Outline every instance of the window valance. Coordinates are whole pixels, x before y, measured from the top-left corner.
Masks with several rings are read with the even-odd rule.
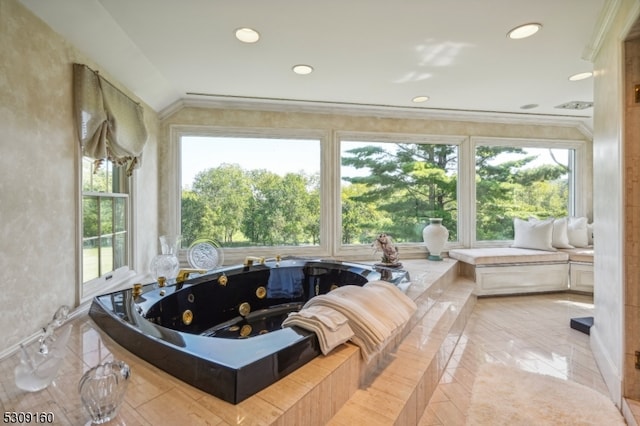
[[[107,159],[117,165],[126,167],[127,175],[131,175],[133,169],[140,166],[142,153],[147,137],[147,132],[145,127],[142,107],[90,68],[82,64],[74,64],[73,69],[74,95],[74,106],[77,129],[84,155],[94,159],[99,165],[102,160]]]

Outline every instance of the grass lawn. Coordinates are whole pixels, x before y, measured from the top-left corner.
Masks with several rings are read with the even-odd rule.
[[[100,276],[100,272],[105,273],[113,270],[113,251],[111,246],[102,247],[101,258],[99,256],[98,248],[83,248],[83,282],[87,282]],[[102,267],[100,270],[99,266],[99,261]]]

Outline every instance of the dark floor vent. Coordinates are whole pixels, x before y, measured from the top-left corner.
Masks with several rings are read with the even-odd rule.
[[[588,335],[590,334],[590,329],[593,324],[593,317],[583,317],[579,318],[571,318],[570,323],[571,328],[572,328]]]

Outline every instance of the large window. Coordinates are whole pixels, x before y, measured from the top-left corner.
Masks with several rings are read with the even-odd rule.
[[[175,159],[176,172],[166,174],[177,182],[168,195],[176,204],[168,207],[169,231],[183,234],[183,249],[200,238],[216,239],[225,250],[225,261],[235,262],[247,255],[327,255],[347,259],[378,259],[371,246],[378,233],[386,232],[399,245],[401,258],[419,257],[425,253],[422,232],[430,217],[440,217],[450,233],[446,248],[508,245],[513,238],[513,218],[587,215],[590,187],[586,173],[586,141],[553,140],[341,131],[210,128],[172,126],[172,155]]]
[[[128,242],[129,238],[128,219],[129,200],[127,179],[121,167],[115,167],[106,159],[99,168],[95,168],[93,160],[84,157],[82,173],[82,213],[83,217],[82,230],[82,248],[83,282],[86,283],[95,279],[101,277],[129,264]]]
[[[443,218],[443,223],[450,231],[449,241],[457,241],[458,207],[458,165],[459,151],[457,145],[441,143],[404,143],[401,138],[398,142],[341,141],[341,204],[342,244],[371,244],[378,233],[384,232],[391,236],[395,243],[422,243],[422,230],[428,223],[428,218],[433,217]]]
[[[569,216],[576,213],[576,180],[578,165],[576,158],[576,147],[566,143],[553,144],[531,141],[485,141],[475,146],[475,207],[475,241],[500,241],[513,239],[513,219],[533,217],[541,218]]]
[[[318,246],[320,241],[320,140],[276,137],[233,137],[213,136],[182,136],[181,141],[181,230],[183,247],[187,247],[195,240],[204,238],[216,240],[226,248],[270,246]]]

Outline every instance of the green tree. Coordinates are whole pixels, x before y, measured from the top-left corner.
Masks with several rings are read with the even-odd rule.
[[[349,193],[343,187],[343,242],[353,241],[358,229],[365,229],[369,226],[379,226],[377,230],[390,233],[397,242],[420,241],[419,232],[425,223],[427,217],[442,217],[444,225],[450,230],[450,239],[457,239],[457,148],[451,145],[429,144],[387,144],[378,143],[349,150],[342,160],[342,164],[369,171],[365,176],[347,177],[342,178],[353,185],[361,185],[367,189]],[[546,164],[536,167],[530,167],[537,155],[529,155],[524,148],[478,146],[476,153],[476,218],[477,238],[482,240],[509,239],[513,237],[513,217],[553,215],[566,215],[568,193],[567,166],[559,164]],[[389,223],[370,224],[365,210],[372,208],[386,213]]]
[[[263,169],[249,171],[251,185],[250,196],[243,217],[241,230],[248,237],[250,241],[260,244],[272,245],[277,238],[278,230],[284,221],[282,214],[277,206],[277,200],[274,199],[273,194],[277,189],[280,182],[280,177],[276,174]]]
[[[194,177],[193,191],[206,205],[209,209],[207,218],[211,225],[206,231],[212,233],[208,237],[219,239],[226,243],[233,243],[233,237],[240,229],[246,207],[251,195],[251,187],[247,176],[240,166],[233,164],[224,164],[200,172]]]
[[[83,237],[86,238],[94,237],[98,235],[98,202],[97,198],[85,196],[83,199]],[[93,240],[88,244],[92,246],[97,246],[97,240]]]
[[[515,189],[514,175],[516,171],[531,161],[534,157],[513,159],[506,161],[496,162],[496,157],[508,154],[510,158],[516,155],[521,156],[526,154],[522,148],[504,147],[478,146],[476,152],[476,238],[480,240],[501,240],[513,238],[513,217],[518,209],[512,202],[512,194]]]
[[[342,244],[351,244],[358,243],[362,244],[371,243],[376,236],[370,230],[378,230],[387,229],[391,224],[390,216],[386,212],[379,210],[373,202],[360,202],[356,201],[357,197],[363,194],[367,191],[366,185],[360,184],[354,184],[343,187],[341,196],[342,204],[341,208],[342,212]]]
[[[313,174],[315,175],[306,176],[307,187],[303,210],[303,222],[302,227],[305,237],[306,242],[313,244],[319,244],[320,240],[320,213],[321,209],[320,202],[320,177],[319,173]]]
[[[568,182],[566,175],[569,171],[565,165],[558,164],[554,165],[546,164],[536,167],[528,167],[538,156],[527,154],[525,150],[520,148],[479,146],[476,151],[476,238],[480,240],[501,240],[513,238],[513,221],[515,217],[525,218],[530,217],[567,216]],[[501,154],[506,160],[496,161]]]
[[[182,242],[183,246],[188,246],[194,241],[198,239],[207,237],[211,238],[215,233],[215,226],[213,217],[213,213],[203,198],[198,196],[194,191],[183,190],[181,201],[181,216]]]
[[[378,144],[347,150],[348,156],[343,157],[342,164],[360,169],[369,169],[367,176],[343,177],[345,181],[366,186],[366,191],[349,199],[356,202],[372,203],[376,208],[388,213],[391,220],[384,232],[390,233],[397,242],[419,241],[422,237],[416,232],[427,216],[443,217],[445,226],[449,227],[454,239],[456,226],[452,221],[457,207],[457,147],[451,145],[429,144],[388,144]]]
[[[250,240],[259,244],[272,245],[309,243],[320,236],[316,235],[310,235],[305,231],[313,228],[313,220],[319,219],[316,212],[310,219],[310,211],[314,208],[314,203],[311,199],[312,195],[308,191],[310,179],[302,174],[296,174],[290,173],[282,177],[266,170],[254,170],[249,172],[252,184],[251,197],[248,202],[242,225],[242,231]]]

